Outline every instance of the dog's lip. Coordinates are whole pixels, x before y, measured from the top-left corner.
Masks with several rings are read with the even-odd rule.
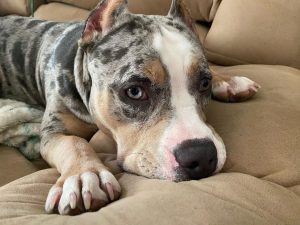
[[[203,180],[202,179],[208,178],[215,175],[215,173],[211,174],[212,175],[202,177],[198,179],[196,179],[190,178],[184,170],[184,169],[180,167],[176,167],[175,172],[176,176],[175,174],[175,179],[172,181],[176,182],[180,182],[193,181]]]

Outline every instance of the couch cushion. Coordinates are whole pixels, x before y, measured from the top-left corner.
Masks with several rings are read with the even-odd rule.
[[[96,5],[101,1],[97,0],[47,0],[48,3],[55,2],[65,3],[69,5],[77,7],[88,10],[91,10],[96,7]]]
[[[190,11],[193,18],[194,19],[200,21],[211,22],[213,19],[215,15],[221,1],[222,0],[184,0],[186,5]],[[171,2],[171,0],[150,0],[152,1],[146,0],[129,0],[129,10],[135,13],[150,14],[168,15],[167,14],[170,8]]]
[[[280,186],[246,175],[235,173],[222,174],[199,181],[193,181],[178,183],[156,180],[152,180],[128,174],[118,174],[118,178],[123,190],[121,199],[94,213],[88,213],[73,217],[44,214],[44,203],[49,189],[59,176],[54,169],[41,171],[16,181],[0,188],[0,221],[1,225],[28,224],[57,224],[97,224],[101,225],[110,224],[130,225],[151,224],[171,225],[194,224],[221,224],[226,225],[239,224],[248,225],[252,224],[269,225],[285,224],[290,225],[298,225],[300,220],[300,197]]]
[[[231,65],[255,63],[260,64],[277,64],[290,66],[300,68],[300,28],[299,24],[300,18],[300,0],[294,0],[287,1],[283,0],[265,0],[267,1],[255,0],[251,1],[245,0],[223,0],[218,10],[215,18],[206,39],[205,47],[209,60],[220,65]]]
[[[37,9],[34,15],[35,17],[39,19],[43,19],[53,21],[63,22],[68,21],[78,21],[85,20],[88,16],[90,11],[62,3],[50,3],[41,6]]]
[[[194,19],[201,21],[212,21],[219,5],[222,0],[185,0],[186,4],[189,8]],[[129,4],[129,8],[131,12],[135,13],[146,14],[151,14],[166,15],[170,7],[171,0],[128,0]],[[100,0],[48,0],[48,2],[61,2],[65,3],[88,10],[92,10],[97,4]]]
[[[165,1],[157,0],[148,1],[142,0],[129,0],[129,10],[134,13],[147,14],[155,14],[166,15],[169,9],[171,0],[163,0]],[[50,5],[55,4],[55,6],[59,7],[63,7],[62,9],[56,9],[60,12],[63,10],[68,10],[73,8],[73,10],[77,9],[92,10],[96,6],[99,1],[100,0],[88,0],[90,1],[82,0],[51,0],[47,2],[54,2],[52,3],[48,4]],[[64,7],[60,4],[55,3],[55,2],[62,3],[67,3],[63,5],[68,6],[68,8]],[[57,17],[59,18],[61,17],[57,12]],[[42,12],[44,13],[47,11],[45,10]],[[45,8],[45,6],[42,7]],[[55,9],[54,12],[56,11]],[[45,13],[48,14],[50,13]]]
[[[4,185],[10,182],[29,174],[36,172],[38,169],[22,155],[16,150],[16,149],[4,146],[0,146],[0,186]]]
[[[168,12],[170,8],[171,2],[171,0],[150,0],[152,1],[144,0],[130,0],[128,1],[129,5],[129,10],[134,13],[142,14],[146,14],[151,15],[153,14],[158,15],[167,15]]]
[[[186,3],[189,8],[193,18],[199,21],[211,22],[214,18],[221,1],[222,0],[185,0]]]
[[[170,6],[171,0],[162,0],[164,1],[158,0],[150,0],[152,1],[144,0],[129,0],[129,10],[135,13],[152,14],[162,14],[162,15],[167,13]],[[77,7],[88,10],[91,10],[96,7],[96,6],[99,2],[99,0],[48,0],[48,2],[59,2],[68,4]]]
[[[23,16],[29,16],[31,13],[31,9],[30,5],[29,0],[1,0],[0,3],[0,16],[2,15],[15,14]],[[35,9],[45,1],[43,0],[36,0],[35,3],[33,10],[34,9]]]
[[[195,31],[202,45],[204,44],[205,40],[206,37],[209,31],[209,27],[205,24],[201,23],[195,23]]]

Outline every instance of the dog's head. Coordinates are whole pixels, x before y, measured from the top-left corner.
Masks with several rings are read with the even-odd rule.
[[[91,113],[99,128],[110,132],[117,143],[118,153],[118,161],[124,170],[151,178],[167,179],[177,181],[203,178],[218,172],[223,167],[226,157],[224,144],[214,130],[206,124],[203,110],[211,97],[211,74],[199,42],[193,30],[193,24],[188,12],[181,1],[173,0],[168,16],[155,16],[135,15],[128,12],[126,0],[103,0],[91,14],[86,23],[80,44],[84,52],[87,66],[85,71],[92,81],[89,104]]]

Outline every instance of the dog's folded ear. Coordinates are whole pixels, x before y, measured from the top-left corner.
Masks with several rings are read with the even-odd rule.
[[[181,19],[194,33],[195,31],[194,26],[194,22],[191,16],[191,14],[189,10],[186,5],[185,6],[184,0],[172,0],[171,7],[169,11],[168,16],[171,17]]]
[[[78,42],[82,47],[91,43],[96,39],[100,38],[104,36],[108,33],[113,26],[120,15],[121,15],[127,12],[127,0],[102,0],[97,6],[91,13],[86,21],[85,27],[80,41]]]

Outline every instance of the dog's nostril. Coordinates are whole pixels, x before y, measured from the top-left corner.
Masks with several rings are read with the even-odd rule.
[[[196,169],[199,165],[199,163],[195,161],[193,162],[192,162],[190,166],[188,168],[192,169]]]

